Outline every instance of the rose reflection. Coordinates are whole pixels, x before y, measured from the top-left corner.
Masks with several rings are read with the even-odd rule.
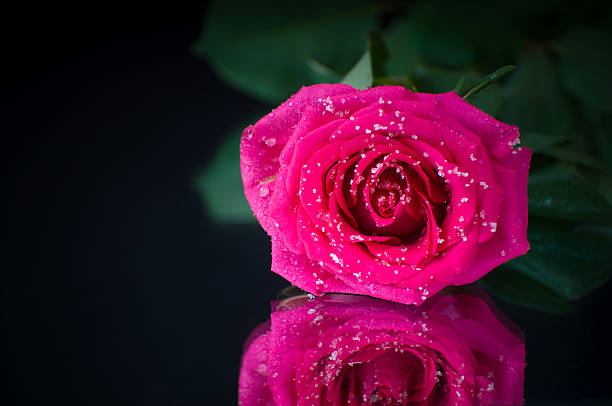
[[[334,294],[309,300],[306,295],[274,303],[271,321],[259,326],[246,342],[239,383],[239,404],[243,406],[264,405],[291,406],[300,405],[513,405],[522,404],[525,360],[525,347],[521,331],[493,306],[491,300],[479,289],[472,288],[440,293],[421,306],[410,306],[368,297]]]

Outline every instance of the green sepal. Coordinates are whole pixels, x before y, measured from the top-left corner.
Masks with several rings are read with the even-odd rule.
[[[516,65],[507,65],[502,67],[491,73],[472,86],[468,88],[462,92],[461,97],[465,100],[475,96],[481,91],[490,85],[498,81],[516,68]]]
[[[462,76],[457,82],[454,87],[453,90],[454,91],[458,94],[460,94],[460,92],[464,84],[465,79],[466,78]]]
[[[367,47],[365,52],[355,65],[348,72],[341,81],[341,83],[350,85],[358,89],[366,89],[374,85],[374,78],[385,77],[386,75],[384,67],[389,55],[387,50],[380,35],[374,31],[370,31],[368,35]]]

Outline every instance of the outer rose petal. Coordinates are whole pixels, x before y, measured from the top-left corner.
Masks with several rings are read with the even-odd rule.
[[[468,271],[458,276],[455,285],[459,285],[473,282],[483,276],[497,266],[511,259],[524,254],[528,251],[529,247],[526,234],[527,224],[527,182],[531,151],[524,147],[509,154],[503,159],[503,163],[512,163],[516,169],[511,169],[504,167],[500,170],[501,175],[498,179],[503,190],[514,192],[506,194],[498,226],[498,230],[493,237],[480,248],[472,265]]]
[[[332,85],[322,84],[302,88],[288,100],[252,126],[247,127],[243,133],[241,145],[241,169],[245,195],[251,206],[256,217],[267,232],[271,233],[273,225],[268,214],[269,200],[266,196],[274,191],[275,179],[279,166],[278,158],[286,144],[294,128],[299,122],[306,108],[315,104],[319,98],[323,98],[353,92],[355,89],[347,85]]]
[[[428,98],[435,97],[439,99],[446,110],[464,125],[472,130],[476,134],[480,135],[486,148],[496,157],[506,155],[507,151],[519,136],[518,128],[499,121],[463,100],[456,92],[449,92],[439,95],[419,94],[419,96]]]
[[[319,295],[329,291],[340,293],[351,293],[358,294],[357,290],[352,288],[336,277],[332,275],[322,267],[310,259],[304,254],[296,254],[286,248],[285,243],[278,237],[272,236],[272,269],[276,270],[280,276],[293,281],[292,283],[301,289]]]

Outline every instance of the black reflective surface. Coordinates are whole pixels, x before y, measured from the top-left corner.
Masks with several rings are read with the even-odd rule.
[[[138,404],[155,405],[236,404],[237,376],[243,342],[251,330],[269,315],[269,299],[287,284],[270,272],[269,239],[255,223],[249,226],[217,225],[207,218],[189,179],[206,163],[223,136],[237,118],[261,105],[220,83],[205,63],[190,55],[189,48],[200,32],[204,7],[155,8],[150,4],[129,9],[107,5],[98,10],[72,9],[65,6],[16,10],[14,21],[18,23],[7,50],[10,62],[3,93],[4,139],[10,142],[3,150],[9,176],[8,257],[3,269],[3,335],[7,341],[3,363],[8,373],[6,404]],[[580,312],[567,316],[551,316],[498,302],[503,311],[526,331],[527,359],[525,394],[528,404],[607,404],[612,397],[610,366],[612,362],[610,316],[612,284],[608,283],[579,305]]]

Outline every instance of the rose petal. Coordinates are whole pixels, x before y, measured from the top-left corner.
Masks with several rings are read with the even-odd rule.
[[[523,147],[520,151],[512,152],[506,157],[507,161],[511,161],[518,169],[500,168],[500,186],[503,190],[515,192],[506,194],[501,211],[497,231],[493,237],[480,247],[470,269],[457,277],[456,285],[470,283],[478,279],[497,266],[513,258],[526,253],[529,248],[529,244],[526,237],[527,223],[527,180],[531,151]]]
[[[302,114],[307,107],[316,105],[321,98],[354,92],[354,88],[347,85],[332,85],[322,84],[302,88],[288,100],[259,121],[253,126],[249,126],[243,133],[240,152],[241,156],[241,170],[245,194],[255,215],[265,230],[270,234],[273,226],[268,214],[269,200],[268,193],[263,193],[261,188],[264,184],[271,192],[275,186],[273,180],[276,176],[279,168],[278,158],[292,133],[291,129],[301,121]]]

